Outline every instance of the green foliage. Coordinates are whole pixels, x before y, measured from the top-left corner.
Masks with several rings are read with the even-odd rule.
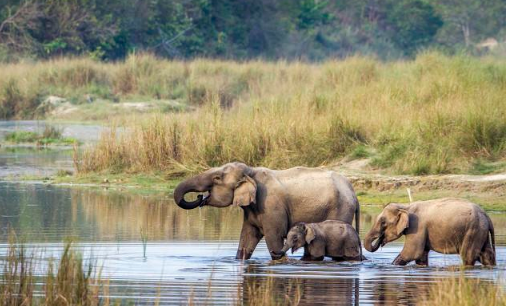
[[[330,21],[331,18],[329,13],[326,10],[329,1],[302,0],[300,6],[297,27],[300,29],[307,29],[305,30],[313,29],[317,27]]]
[[[428,47],[442,47],[455,53],[463,46],[472,51],[471,44],[488,37],[501,38],[500,33],[506,32],[506,3],[501,0],[487,0],[486,4],[476,0],[457,1],[453,0],[353,0],[331,1],[303,0],[290,1],[248,0],[239,1],[133,0],[7,0],[0,3],[0,60],[13,61],[21,57],[34,57],[45,58],[70,54],[86,55],[94,59],[109,60],[121,59],[134,52],[148,51],[164,57],[176,58],[212,57],[241,59],[254,57],[269,58],[304,58],[315,60],[331,57],[342,57],[357,53],[373,54],[386,59],[413,55],[419,50]]]
[[[355,147],[351,153],[350,156],[352,159],[356,159],[367,158],[371,156],[371,154],[368,149],[365,145],[360,144]]]
[[[436,33],[443,24],[441,17],[437,14],[432,6],[421,0],[406,0],[402,1],[396,1],[392,9],[387,15],[387,22],[390,26],[392,32],[391,36],[393,41],[399,49],[403,50],[407,54],[411,54],[422,47],[429,45],[432,41]]]
[[[489,174],[503,170],[505,169],[506,163],[502,162],[490,162],[482,158],[478,158],[472,162],[469,172],[472,174],[479,175],[484,175]]]
[[[39,138],[39,134],[35,133],[36,132],[24,131],[15,131],[6,134],[5,139],[6,141],[16,143],[31,143],[36,142]]]
[[[49,145],[53,144],[60,145],[72,145],[79,142],[76,139],[62,136],[62,130],[51,126],[46,126],[41,135],[37,133],[29,131],[16,131],[5,134],[5,141],[13,143],[34,143],[38,145]]]

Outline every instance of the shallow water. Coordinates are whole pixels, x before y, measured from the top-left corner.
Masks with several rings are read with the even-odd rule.
[[[227,304],[246,300],[248,294],[269,283],[274,297],[283,300],[287,296],[294,298],[297,287],[301,295],[301,304],[365,304],[392,303],[413,304],[425,295],[436,280],[461,273],[453,270],[460,262],[458,256],[430,253],[430,267],[395,267],[390,264],[402,247],[402,243],[393,243],[374,253],[363,252],[369,260],[362,263],[336,263],[327,260],[321,263],[307,263],[298,261],[301,251],[282,261],[271,261],[264,242],[259,245],[251,260],[243,262],[234,259],[242,220],[240,208],[215,209],[210,207],[188,211],[178,208],[170,197],[149,197],[122,194],[116,191],[81,189],[29,184],[0,183],[0,216],[1,223],[0,254],[4,255],[7,248],[8,233],[11,228],[45,259],[60,256],[63,238],[72,237],[78,241],[77,245],[87,258],[93,258],[103,269],[103,277],[110,279],[110,293],[114,298],[131,300],[136,304],[168,304],[187,303],[190,299],[198,303],[206,301],[215,304]],[[506,214],[491,214],[497,232],[499,267],[494,269],[487,269],[479,266],[465,271],[466,275],[494,281],[504,274],[505,254]],[[363,237],[379,209],[363,207],[361,220]],[[144,258],[140,232],[141,228],[147,233],[148,241]]]
[[[105,127],[98,125],[71,123],[58,123],[34,120],[14,121],[4,121],[0,120],[0,139],[4,138],[6,134],[16,130],[23,131],[27,131],[39,133],[43,132],[46,126],[50,126],[55,127],[63,131],[62,134],[63,137],[70,137],[85,142],[92,142],[97,140]]]
[[[52,175],[58,170],[72,170],[72,148],[66,147],[52,146],[45,148],[28,146],[16,146],[3,144],[0,148],[0,178],[26,176],[33,176],[42,177]],[[62,132],[63,137],[70,137],[85,143],[91,143],[97,140],[102,132],[104,131],[104,127],[97,125],[74,124],[68,123],[50,123],[42,121],[0,121],[0,141],[2,141],[7,133],[15,131],[27,131],[41,133],[47,125],[59,128]]]

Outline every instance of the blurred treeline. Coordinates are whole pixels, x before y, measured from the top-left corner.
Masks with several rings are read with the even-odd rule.
[[[97,59],[110,60],[122,59],[129,53],[137,51],[149,51],[168,58],[187,58],[202,57],[242,59],[250,58],[319,60],[331,57],[342,57],[353,54],[375,55],[382,59],[393,59],[413,56],[418,50],[426,48],[437,48],[449,53],[463,52],[480,53],[477,43],[491,37],[501,43],[506,36],[506,1],[502,0],[247,0],[0,0],[0,60],[10,61],[22,58],[47,58],[64,55],[87,55]]]

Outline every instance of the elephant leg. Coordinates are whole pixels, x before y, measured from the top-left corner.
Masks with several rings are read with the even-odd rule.
[[[487,241],[480,254],[479,259],[479,260],[483,265],[488,266],[495,266],[496,262],[495,253],[492,246],[491,245],[489,240],[487,238]]]
[[[236,256],[236,259],[246,260],[250,258],[252,254],[259,242],[263,236],[259,230],[259,229],[247,222],[244,222],[241,233],[239,245]]]
[[[392,263],[394,265],[399,265],[403,266],[408,264],[411,260],[406,260],[402,258],[402,253],[400,253],[394,260]]]
[[[474,266],[479,259],[482,247],[477,238],[474,230],[470,230],[464,237],[460,251],[460,255],[464,265],[467,266]]]
[[[404,266],[414,260],[423,259],[426,251],[425,240],[425,235],[419,235],[415,236],[407,236],[404,246],[401,252],[395,259],[392,264],[396,265],[400,265]]]
[[[425,250],[421,258],[415,260],[415,263],[418,265],[428,266],[429,264],[428,256],[429,252],[428,250]]]
[[[306,244],[304,247],[304,251],[303,255],[300,259],[300,260],[307,261],[311,260],[311,256],[309,252],[308,246]]]
[[[337,262],[341,262],[346,261],[355,260],[353,259],[342,257],[332,257],[332,260]]]
[[[299,259],[302,261],[322,261],[324,258],[324,256],[320,256],[318,257],[312,256],[307,245],[305,245],[304,248],[304,253],[302,257]]]
[[[275,260],[280,259],[284,256],[277,254],[281,254],[281,251],[283,247],[284,239],[281,235],[278,234],[274,231],[266,231],[265,235],[265,239],[267,246],[268,249],[272,259]]]
[[[316,257],[314,257],[310,255],[308,256],[304,256],[299,260],[306,261],[322,261],[324,260],[324,256]]]

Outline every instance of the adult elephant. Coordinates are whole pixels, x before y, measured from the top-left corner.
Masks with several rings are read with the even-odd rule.
[[[300,222],[313,223],[328,220],[339,220],[351,224],[355,215],[356,229],[359,233],[359,204],[352,186],[346,178],[332,171],[320,169],[298,167],[285,170],[273,170],[261,167],[257,168],[250,167],[242,163],[229,163],[217,168],[213,168],[180,183],[175,189],[174,198],[178,206],[185,209],[192,209],[203,206],[226,207],[232,205],[240,206],[244,212],[244,220],[236,259],[249,259],[260,240],[264,237],[272,259],[279,259],[286,235],[291,227]],[[207,196],[199,195],[196,201],[188,202],[183,197],[190,192],[209,192]]]

